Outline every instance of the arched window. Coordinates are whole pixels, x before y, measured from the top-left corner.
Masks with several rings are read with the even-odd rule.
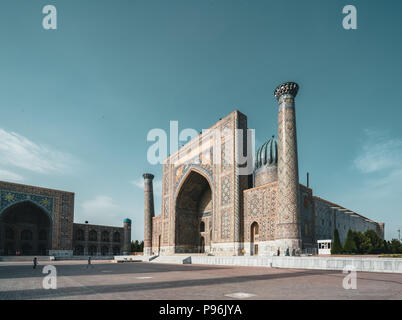
[[[81,245],[79,245],[75,247],[74,250],[74,255],[83,255],[84,253],[84,247]]]
[[[89,240],[92,241],[97,241],[97,232],[95,230],[91,230],[89,233]]]
[[[21,233],[21,240],[32,240],[33,238],[33,236],[32,231],[28,230],[23,230]]]
[[[107,231],[103,231],[101,234],[101,241],[104,242],[108,242],[109,240],[109,232]]]
[[[253,242],[257,239],[254,238],[259,234],[259,226],[257,222],[253,222],[250,229],[250,241]]]
[[[115,255],[119,255],[120,253],[120,247],[118,246],[114,246],[113,249],[113,254]]]
[[[85,239],[84,231],[82,229],[78,229],[76,232],[76,239],[80,241],[84,241]]]
[[[101,253],[103,256],[108,255],[109,251],[109,248],[106,246],[102,246],[101,251]]]
[[[113,237],[113,241],[116,242],[120,242],[120,233],[116,231],[115,233],[114,231]]]
[[[200,232],[204,232],[205,230],[205,223],[202,221],[200,224]]]
[[[97,254],[97,250],[96,246],[90,246],[89,249],[89,255],[90,255],[92,256]]]

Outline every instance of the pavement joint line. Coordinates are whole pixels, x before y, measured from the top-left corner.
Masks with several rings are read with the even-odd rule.
[[[234,292],[236,293],[227,294],[223,295],[225,296],[233,298],[242,299],[244,299],[256,296],[257,295],[249,293],[241,292]]]

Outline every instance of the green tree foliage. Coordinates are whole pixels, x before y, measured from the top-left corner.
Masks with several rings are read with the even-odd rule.
[[[356,253],[360,254],[364,254],[369,247],[368,242],[368,241],[362,232],[358,231],[351,231],[353,232],[354,240],[356,247]]]
[[[402,242],[397,239],[392,239],[388,244],[389,249],[389,253],[395,253],[393,254],[402,253]]]
[[[338,230],[336,228],[334,231],[333,241],[331,249],[331,254],[338,254],[342,253],[343,249],[340,241],[339,234]]]
[[[370,245],[368,250],[367,253],[372,254],[382,253],[384,249],[383,242],[383,241],[374,230],[370,229],[371,230],[367,230],[364,234],[368,239]]]
[[[137,240],[131,242],[131,252],[143,252],[143,250],[144,242],[142,241],[140,242]]]
[[[383,253],[398,254],[402,253],[402,242],[397,239],[393,239],[390,241],[382,240],[374,230],[368,230],[363,233],[359,231],[355,231],[349,230],[343,248],[340,242],[339,233],[335,228],[333,242],[331,250],[331,254],[338,254],[342,253],[353,254],[379,254]]]
[[[355,241],[355,235],[353,231],[349,229],[345,243],[343,247],[343,252],[346,253],[350,254],[354,254],[358,252],[357,247]]]
[[[372,254],[381,254],[379,253],[388,254],[402,254],[402,242],[397,239],[393,239],[390,241],[382,240],[374,230],[368,230],[363,233],[359,231],[353,231],[349,230],[347,236],[345,243],[343,248],[345,253]],[[350,239],[353,238],[353,241]]]

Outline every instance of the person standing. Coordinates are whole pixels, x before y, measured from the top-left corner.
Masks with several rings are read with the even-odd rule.
[[[93,267],[91,264],[91,256],[89,256],[88,259],[87,269],[90,267],[94,268]]]
[[[37,257],[34,257],[33,262],[33,269],[36,269],[37,265]]]
[[[277,256],[280,256],[280,248],[278,248],[277,251]]]

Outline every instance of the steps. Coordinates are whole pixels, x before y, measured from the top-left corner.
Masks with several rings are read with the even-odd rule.
[[[174,264],[191,264],[191,256],[187,255],[175,255],[173,256],[156,256],[155,258],[151,259],[149,259],[149,262],[154,263]]]
[[[50,256],[4,256],[0,256],[0,261],[9,262],[19,262],[28,261],[32,262],[34,258],[35,257],[37,257],[38,261],[50,261]]]

